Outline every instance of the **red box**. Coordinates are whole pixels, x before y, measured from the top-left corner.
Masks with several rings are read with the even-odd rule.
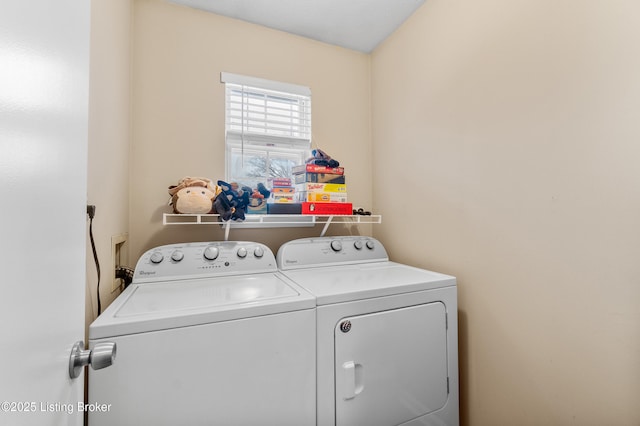
[[[292,167],[292,174],[306,173],[304,172],[311,173],[320,173],[329,174],[344,175],[344,167],[337,167],[333,168],[326,166],[321,166],[313,164],[307,164],[303,165],[300,165]]]
[[[323,202],[302,202],[302,215],[352,215],[353,213],[352,203],[345,203]]]

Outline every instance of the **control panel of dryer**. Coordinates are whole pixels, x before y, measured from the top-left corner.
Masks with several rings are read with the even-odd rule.
[[[272,272],[277,272],[277,267],[274,254],[268,247],[263,244],[254,242],[216,241],[165,245],[150,249],[140,257],[135,269],[133,282],[138,283],[232,275]]]
[[[282,270],[286,270],[311,267],[376,262],[389,260],[386,250],[380,242],[374,238],[362,236],[340,236],[336,237],[305,238],[287,242],[278,250],[277,257],[278,267]]]

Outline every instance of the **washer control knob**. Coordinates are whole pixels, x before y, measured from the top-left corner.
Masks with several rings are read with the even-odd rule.
[[[254,251],[254,256],[258,258],[262,258],[264,254],[264,249],[261,247],[256,247]]]
[[[366,243],[367,248],[371,250],[373,250],[375,246],[374,242],[372,240],[368,240]]]
[[[150,257],[150,261],[155,264],[158,264],[162,262],[164,258],[163,254],[161,252],[155,251],[157,252],[153,252]]]
[[[237,256],[241,258],[245,258],[247,256],[247,252],[246,248],[242,247],[240,247],[237,251]]]
[[[358,240],[357,239],[354,243],[354,247],[358,250],[361,250],[363,248],[363,244],[362,241]]]
[[[217,247],[213,246],[209,246],[207,247],[206,247],[203,254],[205,259],[210,260],[214,260],[218,257],[219,253],[219,249]]]
[[[337,240],[333,240],[330,245],[333,251],[338,252],[342,250],[342,246],[341,242]]]
[[[177,250],[173,252],[171,256],[171,259],[176,262],[180,262],[184,258],[184,254],[182,251],[178,250]]]

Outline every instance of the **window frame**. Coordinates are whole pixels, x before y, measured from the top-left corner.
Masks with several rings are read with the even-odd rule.
[[[299,164],[304,163],[311,149],[311,92],[308,87],[222,72],[220,81],[225,84],[225,178],[228,182],[233,181],[243,185],[250,184],[241,180],[252,180],[250,187],[255,182],[265,182],[269,177],[269,166],[274,154],[280,154],[284,158],[288,157],[296,160],[289,160]],[[238,149],[244,163],[245,150],[248,154],[264,153],[265,164],[262,176],[251,177],[236,175],[233,171],[237,161]],[[241,93],[242,100],[237,99]]]

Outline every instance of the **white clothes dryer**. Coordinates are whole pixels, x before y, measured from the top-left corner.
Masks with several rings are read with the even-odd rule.
[[[101,412],[89,412],[90,426],[165,425],[257,425],[290,426],[315,425],[315,301],[313,296],[278,272],[274,253],[264,245],[252,242],[211,242],[167,245],[148,250],[137,263],[132,284],[91,324],[89,331],[90,348],[101,342],[116,342],[117,356],[111,368],[89,372],[89,402],[95,406],[108,407]]]
[[[372,237],[327,237],[299,239],[284,244],[277,253],[278,267],[285,275],[315,296],[317,306],[317,426],[459,425],[459,412],[456,278],[450,276],[397,263],[390,261],[383,245]]]

